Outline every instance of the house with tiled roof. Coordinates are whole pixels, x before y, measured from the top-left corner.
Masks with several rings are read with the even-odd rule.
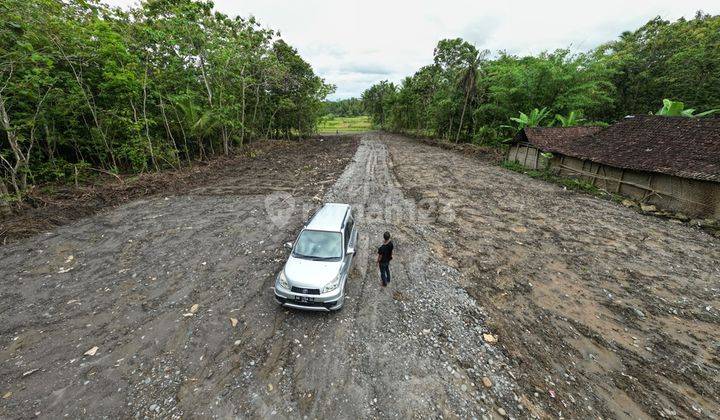
[[[720,118],[697,118],[639,115],[627,117],[621,121],[608,127],[526,128],[516,135],[506,156],[509,161],[517,162],[531,169],[548,168],[562,175],[584,179],[601,189],[633,198],[639,201],[668,211],[684,213],[691,217],[720,219]]]

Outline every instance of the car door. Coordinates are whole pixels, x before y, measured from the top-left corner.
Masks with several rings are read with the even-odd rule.
[[[350,214],[346,222],[343,234],[344,240],[344,251],[345,251],[342,268],[343,276],[347,276],[353,260],[355,254],[348,254],[347,251],[349,247],[354,248],[357,242],[357,233],[354,227],[354,220]]]

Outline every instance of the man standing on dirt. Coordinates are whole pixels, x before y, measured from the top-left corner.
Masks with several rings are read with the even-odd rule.
[[[389,264],[392,259],[393,244],[390,240],[390,233],[388,232],[383,233],[384,242],[378,249],[378,257],[377,259],[379,266],[382,286],[385,287],[389,284],[390,280],[390,275]]]

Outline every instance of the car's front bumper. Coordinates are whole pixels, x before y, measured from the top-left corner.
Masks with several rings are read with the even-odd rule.
[[[276,285],[274,289],[275,298],[282,306],[311,311],[333,311],[341,308],[344,302],[344,284],[343,284],[334,291],[318,295],[304,294],[296,293]]]

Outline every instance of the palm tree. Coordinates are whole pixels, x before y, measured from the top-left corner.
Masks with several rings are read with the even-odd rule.
[[[464,118],[470,97],[475,95],[477,90],[476,79],[477,81],[478,70],[482,57],[481,53],[478,53],[467,62],[467,66],[463,71],[460,81],[460,85],[465,94],[464,97],[464,101],[462,111],[455,142],[457,143],[463,126]]]
[[[197,139],[200,150],[201,160],[205,155],[203,138],[217,128],[220,122],[213,111],[213,109],[205,109],[196,103],[190,94],[173,97],[173,104],[179,109],[184,121],[180,123],[187,126],[191,135]]]

